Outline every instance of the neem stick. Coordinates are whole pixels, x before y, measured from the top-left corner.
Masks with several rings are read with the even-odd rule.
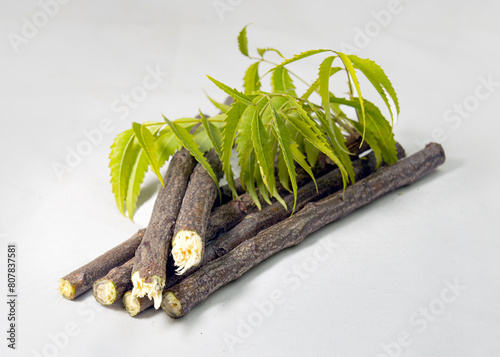
[[[114,268],[104,277],[96,281],[93,286],[93,295],[97,301],[103,305],[110,305],[122,299],[124,293],[132,288],[132,283],[130,279],[134,264],[135,258],[133,258],[122,265]],[[206,235],[207,242],[212,241],[220,232],[224,232],[230,229],[240,222],[248,212],[244,205],[244,200],[240,201],[232,201],[224,205],[219,207],[211,213]],[[133,303],[139,300],[144,302],[149,308],[153,305],[153,301],[146,298],[143,299],[130,296],[126,298]],[[172,275],[167,272],[167,282],[165,287],[169,287],[175,284],[167,283],[173,280],[178,283],[175,273],[174,268],[170,267]],[[141,237],[144,233],[144,228]]]
[[[226,232],[231,229],[245,218],[248,214],[257,210],[257,208],[254,202],[248,193],[240,194],[239,200],[232,200],[218,207],[214,207],[211,213],[206,230],[206,243],[212,240],[222,233]]]
[[[197,164],[191,175],[181,208],[176,221],[175,226],[174,237],[172,241],[172,254],[179,274],[185,273],[190,267],[198,265],[201,261],[203,254],[206,236],[206,229],[213,205],[218,193],[216,184],[206,170],[201,164]],[[216,152],[213,148],[206,154],[206,158],[218,179],[222,176],[222,164]],[[166,269],[166,260],[164,266]]]
[[[133,296],[132,291],[128,291],[123,294],[122,302],[125,309],[129,314],[129,315],[133,317],[149,308],[153,305],[152,301],[146,298],[138,298]]]
[[[129,239],[96,258],[90,262],[67,275],[59,280],[59,290],[63,297],[70,300],[75,298],[90,289],[95,281],[101,278],[105,275],[113,268],[122,264],[132,258],[145,233],[145,229],[141,229]]]
[[[217,206],[219,199],[216,199],[214,206],[215,206],[208,224],[206,236],[206,241],[208,242],[220,234],[228,231],[241,221],[248,214],[257,211],[256,205],[248,193],[244,193],[240,195],[238,200],[232,200],[232,195],[231,191],[227,185],[221,187],[222,199],[223,205]],[[352,154],[351,159],[356,160],[360,154],[364,153],[370,147],[365,142],[360,147],[361,141],[361,135],[355,133],[350,135],[346,139],[346,146]],[[318,157],[318,161],[313,170],[315,177],[321,176],[337,168],[334,164],[327,164],[326,155],[322,154]],[[299,188],[311,181],[310,175],[299,166],[296,170],[296,181]],[[277,181],[277,189],[280,195],[288,194],[288,191]],[[237,191],[242,189],[238,178],[235,183]]]
[[[132,283],[130,278],[134,263],[134,259],[133,258],[122,265],[114,268],[104,277],[96,281],[93,285],[93,296],[95,297],[96,301],[103,305],[110,305],[118,301],[120,301],[124,293],[132,288]]]
[[[244,241],[254,236],[261,231],[287,218],[292,212],[294,198],[292,193],[283,198],[288,206],[287,211],[278,201],[264,208],[260,211],[247,215],[244,220],[231,230],[221,235],[207,246],[203,261],[203,265],[224,255],[228,252],[235,248]],[[335,192],[342,190],[343,186],[342,176],[339,169],[335,169],[317,179],[317,191],[313,181],[300,188],[297,192],[296,212],[303,208],[307,203],[317,201]],[[363,179],[376,171],[377,162],[374,154],[370,153],[365,158],[354,161],[353,166],[356,181]],[[405,150],[397,143],[397,148],[398,158],[401,159],[405,157]],[[167,286],[171,279],[170,276],[167,280]]]
[[[176,218],[179,212],[189,179],[195,165],[195,160],[187,150],[184,148],[173,155],[167,170],[164,180],[165,185],[160,191],[155,202],[151,218],[143,239],[136,251],[132,273],[133,295],[139,297],[147,296],[155,301],[155,308],[159,307],[166,276],[166,264],[168,253],[168,248],[174,228]]]
[[[260,210],[246,216],[245,219],[231,230],[219,236],[214,240],[207,244],[204,253],[202,263],[197,267],[193,267],[188,274],[192,274],[197,268],[201,267],[222,256],[236,247],[244,241],[254,236],[261,231],[286,218],[291,214],[291,210],[293,206],[293,194],[288,194],[284,199],[289,209],[285,210],[283,206],[277,202]],[[297,199],[296,212],[310,202],[319,200],[332,193],[342,189],[343,183],[340,170],[336,169],[329,172],[317,179],[318,192],[313,182],[310,182],[299,189],[297,193]],[[355,174],[357,180],[363,179],[375,171],[376,165],[376,160],[374,154],[370,153],[365,158],[354,161],[353,166]],[[123,305],[132,317],[152,306],[152,302],[145,300],[140,301],[131,297],[123,298]],[[185,277],[174,274],[174,268],[169,260],[167,267],[167,277],[165,287],[167,289],[182,281]],[[404,149],[397,143],[398,159],[405,157]]]
[[[445,154],[443,149],[439,144],[431,143],[417,153],[390,166],[386,167],[348,187],[345,192],[338,192],[320,201],[308,204],[300,211],[293,216],[261,232],[256,236],[244,242],[222,257],[208,264],[167,291],[163,296],[162,307],[167,314],[175,319],[181,317],[219,288],[232,281],[237,279],[250,269],[269,257],[288,247],[296,245],[302,241],[310,234],[332,222],[337,221],[355,210],[373,201],[383,195],[393,190],[411,184],[445,162]]]

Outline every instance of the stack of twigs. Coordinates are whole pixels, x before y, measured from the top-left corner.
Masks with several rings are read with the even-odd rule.
[[[154,305],[157,309],[161,306],[168,315],[175,318],[183,316],[217,289],[238,278],[247,271],[267,258],[288,247],[298,244],[311,233],[341,218],[387,193],[416,181],[444,162],[445,156],[441,145],[433,143],[417,153],[406,158],[403,148],[398,147],[399,162],[378,169],[375,157],[361,142],[359,135],[352,135],[347,140],[353,159],[356,182],[344,190],[340,171],[325,160],[319,160],[314,170],[316,181],[312,181],[307,173],[297,168],[298,191],[295,212],[292,212],[294,197],[290,192],[284,198],[287,208],[277,201],[258,210],[250,196],[239,187],[241,195],[233,201],[227,188],[221,187],[221,196],[212,178],[185,148],[177,152],[172,158],[164,179],[165,185],[158,194],[148,227],[140,230],[131,238],[62,278],[58,287],[65,298],[72,300],[92,288],[94,297],[100,304],[109,305],[122,302],[129,314],[134,316]],[[221,163],[213,149],[205,156],[219,179],[222,175]],[[283,187],[278,187],[280,194],[288,193]]]

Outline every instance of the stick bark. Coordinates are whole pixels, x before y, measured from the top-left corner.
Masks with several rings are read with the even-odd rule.
[[[164,287],[166,275],[167,252],[169,244],[172,238],[175,222],[181,206],[188,182],[196,162],[187,149],[183,148],[173,155],[167,170],[164,180],[165,185],[160,191],[155,202],[151,218],[143,239],[136,252],[132,272],[133,294],[138,297],[147,296],[155,301],[155,307],[158,308],[161,300],[161,293]]]
[[[146,297],[140,298],[135,297],[132,295],[132,291],[128,291],[124,293],[122,299],[122,303],[125,309],[131,317],[133,317],[146,310],[153,306],[153,302]]]
[[[171,249],[173,258],[178,269],[177,273],[182,274],[200,263],[202,258],[206,240],[206,233],[211,211],[218,194],[218,190],[216,184],[212,178],[201,164],[197,164],[190,178],[189,183],[175,225],[174,236]],[[211,149],[205,156],[208,162],[212,168],[218,180],[220,180],[222,173],[222,164],[215,150]]]
[[[338,192],[320,201],[308,204],[300,211],[293,216],[261,232],[256,236],[244,242],[230,252],[206,265],[180,283],[171,288],[163,295],[162,308],[170,317],[178,318],[183,316],[215,291],[226,284],[237,279],[250,269],[269,257],[284,249],[298,244],[304,240],[307,236],[330,223],[338,220],[389,192],[412,183],[421,178],[440,165],[444,163],[445,157],[444,150],[439,144],[431,143],[419,152],[388,167],[384,167],[375,173],[347,188],[345,193]]]
[[[140,244],[145,233],[146,229],[141,229],[129,239],[115,247],[83,266],[72,272],[60,279],[59,286],[60,293],[67,299],[72,300],[90,289],[95,281],[103,277],[113,268],[121,265],[133,257],[137,248]]]
[[[103,305],[111,305],[122,299],[124,293],[129,290],[132,289],[133,285],[130,278],[134,263],[134,259],[133,258],[122,265],[114,268],[104,277],[96,281],[93,285],[93,295],[97,302]]]

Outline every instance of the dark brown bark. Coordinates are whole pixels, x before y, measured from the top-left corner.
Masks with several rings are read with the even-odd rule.
[[[244,241],[254,236],[261,231],[281,221],[289,216],[292,212],[294,198],[292,193],[283,198],[287,205],[288,209],[286,209],[278,202],[246,216],[245,219],[231,230],[219,236],[208,244],[204,253],[202,263],[197,267],[193,267],[189,273],[192,274],[201,267],[222,256],[236,247]],[[341,174],[339,170],[335,169],[318,178],[317,181],[317,191],[313,182],[310,182],[298,190],[297,197],[296,212],[304,207],[307,203],[316,201],[326,196],[343,188],[343,183]],[[376,167],[376,160],[374,154],[370,153],[364,158],[353,161],[353,165],[356,180],[363,179],[375,171]],[[167,265],[167,277],[165,287],[167,289],[182,281],[184,276],[175,275],[175,269],[170,259]],[[405,157],[404,149],[397,143],[398,159]],[[151,302],[146,301],[141,304],[142,311],[153,305]]]
[[[132,283],[130,278],[134,263],[134,259],[132,258],[124,264],[114,268],[104,277],[96,281],[93,285],[93,295],[97,302],[103,305],[110,305],[122,299],[124,293],[132,288]]]
[[[248,214],[257,210],[256,205],[248,193],[240,195],[239,200],[232,200],[218,207],[214,208],[210,216],[206,230],[206,241],[208,242],[212,240],[220,234],[228,231],[240,222]]]
[[[245,218],[247,214],[257,211],[256,205],[248,193],[241,194],[238,200],[226,201],[232,198],[230,188],[226,184],[225,189],[230,195],[223,197],[222,202],[228,202],[222,206],[214,208],[207,230],[207,242],[219,235],[228,231]],[[357,132],[347,137],[346,142],[347,147],[353,155],[351,156],[352,160],[356,160],[363,153],[370,148],[365,141],[361,146],[361,137]],[[327,157],[321,154],[318,158],[318,162],[312,170],[316,178],[336,169],[335,165],[327,163]],[[296,181],[299,188],[306,184],[312,180],[308,173],[304,171],[301,167],[296,167]],[[287,190],[283,188],[281,184],[277,181],[277,187],[279,195],[288,194]],[[236,188],[242,190],[241,185]],[[232,216],[232,220],[227,218]],[[235,182],[239,183],[239,179]]]
[[[142,228],[128,240],[115,247],[83,266],[62,278],[60,281],[60,290],[62,295],[66,298],[71,300],[90,289],[95,281],[103,277],[113,268],[122,264],[132,258],[144,235],[146,230]]]
[[[283,197],[288,209],[285,209],[278,201],[266,207],[261,210],[248,215],[237,225],[231,230],[221,235],[208,246],[205,254],[203,263],[205,264],[227,253],[244,241],[252,237],[262,230],[267,228],[281,221],[291,215],[293,207],[294,197],[293,193]],[[339,169],[335,169],[318,178],[316,187],[312,181],[302,187],[297,192],[297,198],[295,212],[303,208],[307,203],[319,200],[337,191],[342,190],[343,186],[342,176]],[[377,165],[375,154],[371,153],[364,158],[353,161],[353,167],[356,181],[360,180],[375,172]],[[397,143],[398,158],[401,159],[405,157],[405,150]]]
[[[172,246],[172,254],[175,258],[180,256],[176,254],[183,251],[183,237],[187,234],[195,234],[197,239],[201,239],[201,251],[197,252],[202,256],[206,239],[206,235],[207,227],[213,205],[218,194],[218,190],[215,182],[202,165],[198,163],[192,173],[185,194],[175,225]],[[218,180],[222,177],[222,164],[215,150],[211,149],[205,156],[208,162],[212,168]],[[179,266],[181,273],[189,269],[189,264],[183,266],[181,261],[177,260],[175,264]],[[189,255],[187,251],[186,256]]]
[[[220,188],[221,193],[220,198],[217,199],[214,203],[214,207],[217,207],[225,204],[233,200],[233,195],[231,190],[227,184],[226,185],[222,185]],[[242,186],[240,181],[239,177],[235,179],[235,188],[238,195],[241,195],[245,193],[245,191]]]
[[[387,193],[396,189],[411,184],[445,162],[445,156],[443,148],[438,144],[432,143],[419,152],[390,166],[386,167],[348,187],[345,192],[338,192],[320,201],[308,204],[300,211],[291,217],[261,232],[256,236],[247,240],[222,257],[208,264],[167,291],[163,296],[162,307],[169,316],[176,318],[184,316],[195,306],[204,300],[217,289],[238,278],[250,269],[269,257],[288,247],[296,245],[302,241],[310,234],[332,222],[339,220],[348,214]]]
[[[132,273],[138,280],[134,281],[134,295],[144,294],[144,290],[139,290],[139,281],[146,284],[159,284],[161,289],[163,289],[166,275],[167,250],[173,235],[175,221],[179,212],[189,179],[196,162],[189,152],[184,148],[173,155],[167,170],[164,180],[165,186],[160,190],[155,203],[150,221],[143,239],[136,252]],[[153,297],[148,292],[148,297]]]

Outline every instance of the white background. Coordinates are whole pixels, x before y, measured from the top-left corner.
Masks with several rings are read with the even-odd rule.
[[[393,9],[388,1],[252,1],[248,0],[166,1],[71,1],[54,10],[44,25],[41,5],[35,1],[2,0],[0,7],[0,168],[1,211],[0,216],[0,352],[11,356],[191,355],[438,356],[500,356],[500,255],[497,133],[499,129],[500,71],[499,1],[402,1]],[[418,183],[393,193],[312,235],[301,245],[278,254],[213,295],[182,320],[171,320],[161,311],[150,311],[131,319],[122,309],[100,307],[89,293],[74,301],[65,301],[57,292],[58,279],[125,239],[148,222],[157,183],[152,175],[147,176],[134,223],[118,214],[109,182],[108,153],[114,136],[137,122],[194,115],[200,109],[215,114],[203,91],[222,101],[225,96],[205,77],[206,73],[232,86],[241,87],[243,72],[251,62],[239,53],[235,39],[240,29],[249,22],[249,47],[278,47],[286,56],[316,48],[344,49],[345,44],[352,45],[356,54],[376,60],[387,72],[399,95],[402,111],[395,130],[398,141],[412,154],[430,140],[442,142],[448,156],[445,165]],[[18,348],[14,353],[7,349],[6,246],[10,241],[18,244]],[[59,178],[53,163],[66,164],[66,156],[86,139],[85,133],[97,129],[107,117],[113,127],[76,166]],[[162,71],[161,83],[128,113],[112,111],[112,104],[141,84],[148,67]],[[263,317],[257,306],[269,300],[277,289],[283,294],[271,313]],[[314,81],[319,57],[294,68]],[[25,19],[40,24],[34,32],[26,32]],[[329,244],[326,259],[318,260],[316,252]],[[25,37],[25,41],[13,46],[13,38]],[[310,271],[300,279],[296,269]],[[480,83],[494,81],[489,91]],[[462,114],[449,112],[466,105]],[[456,291],[449,290],[449,284],[459,284]]]

